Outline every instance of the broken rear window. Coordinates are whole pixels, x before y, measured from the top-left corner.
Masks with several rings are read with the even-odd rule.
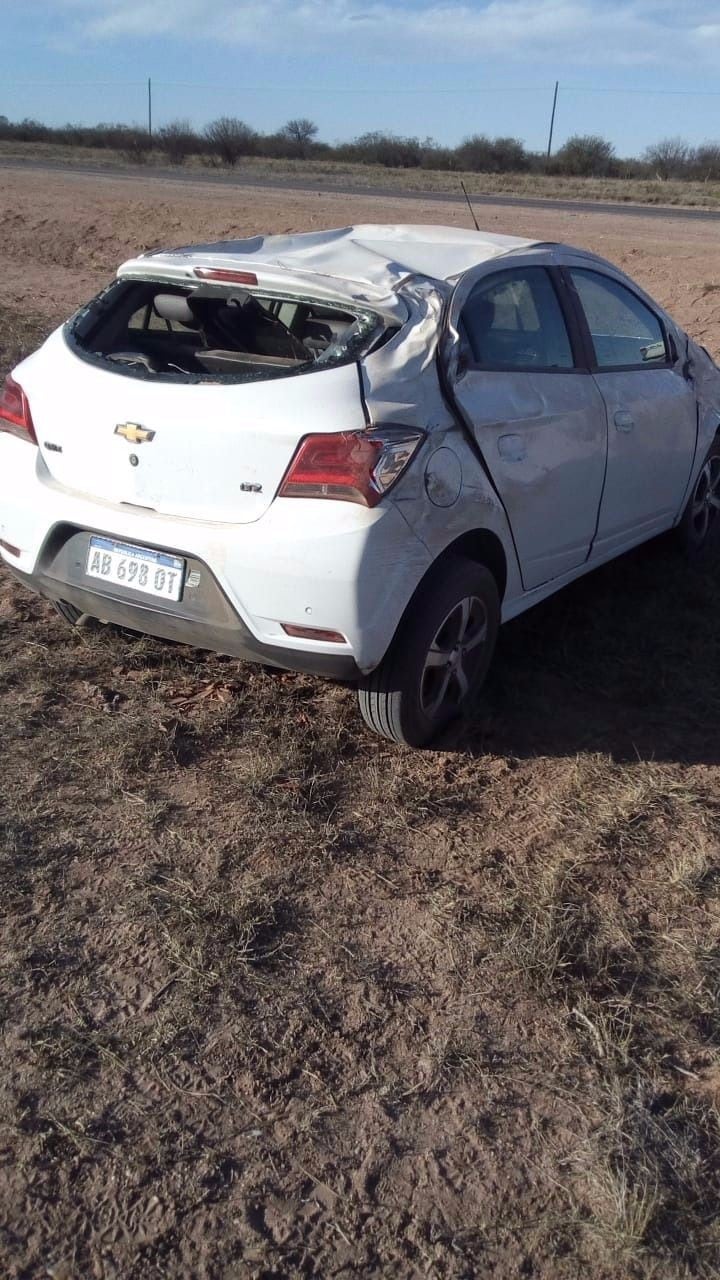
[[[383,322],[374,312],[346,309],[308,298],[269,295],[234,287],[203,285],[190,289],[166,283],[118,280],[70,321],[65,332],[72,347],[85,358],[109,363],[119,371],[147,378],[244,381],[286,376],[355,360],[388,335]]]

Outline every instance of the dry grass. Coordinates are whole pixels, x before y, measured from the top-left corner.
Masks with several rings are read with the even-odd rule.
[[[0,574],[0,717],[4,759],[0,804],[0,1000],[5,1065],[0,1084],[0,1257],[7,1277],[207,1277],[370,1274],[662,1280],[715,1277],[720,1267],[720,852],[717,565],[689,571],[661,541],[593,575],[506,628],[478,720],[428,754],[399,752],[362,731],[348,690],[101,628],[70,630],[44,605]],[[3,366],[34,341],[44,322],[4,312],[0,320]]]
[[[178,170],[190,177],[211,171],[214,177],[231,182],[261,180],[298,182],[330,191],[347,186],[403,192],[460,193],[462,180],[471,193],[479,195],[493,194],[552,199],[613,202],[714,209],[720,208],[720,183],[715,181],[692,181],[649,179],[590,178],[523,173],[489,174],[466,171],[449,172],[424,169],[407,169],[329,160],[277,160],[259,157],[244,157],[233,170],[219,167],[205,157],[193,156]],[[104,149],[82,148],[46,143],[31,144],[1,141],[0,160],[49,162],[88,168],[137,168],[123,153]],[[167,157],[159,152],[150,152],[142,166],[143,172],[169,168]]]

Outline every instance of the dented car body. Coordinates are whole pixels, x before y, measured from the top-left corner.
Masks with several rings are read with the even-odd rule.
[[[0,401],[0,553],[10,570],[76,622],[84,615],[272,665],[357,681],[366,722],[385,736],[419,746],[471,704],[491,657],[498,626],[604,561],[676,525],[690,550],[705,545],[720,504],[720,373],[713,362],[634,281],[596,256],[565,246],[441,227],[364,226],[296,236],[262,237],[150,253],[121,266],[116,280],[16,369]]]

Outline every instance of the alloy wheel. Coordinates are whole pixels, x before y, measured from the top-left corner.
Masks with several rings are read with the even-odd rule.
[[[438,720],[447,712],[456,712],[473,688],[476,676],[484,662],[484,647],[488,637],[488,617],[485,605],[478,596],[468,596],[453,606],[437,631],[428,651],[422,674],[420,697],[423,712],[431,720]]]

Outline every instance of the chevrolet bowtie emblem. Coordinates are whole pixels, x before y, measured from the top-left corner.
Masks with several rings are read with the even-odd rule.
[[[121,423],[116,426],[114,434],[121,436],[133,445],[138,445],[142,443],[151,442],[155,436],[155,432],[144,428],[138,424],[132,423]]]

